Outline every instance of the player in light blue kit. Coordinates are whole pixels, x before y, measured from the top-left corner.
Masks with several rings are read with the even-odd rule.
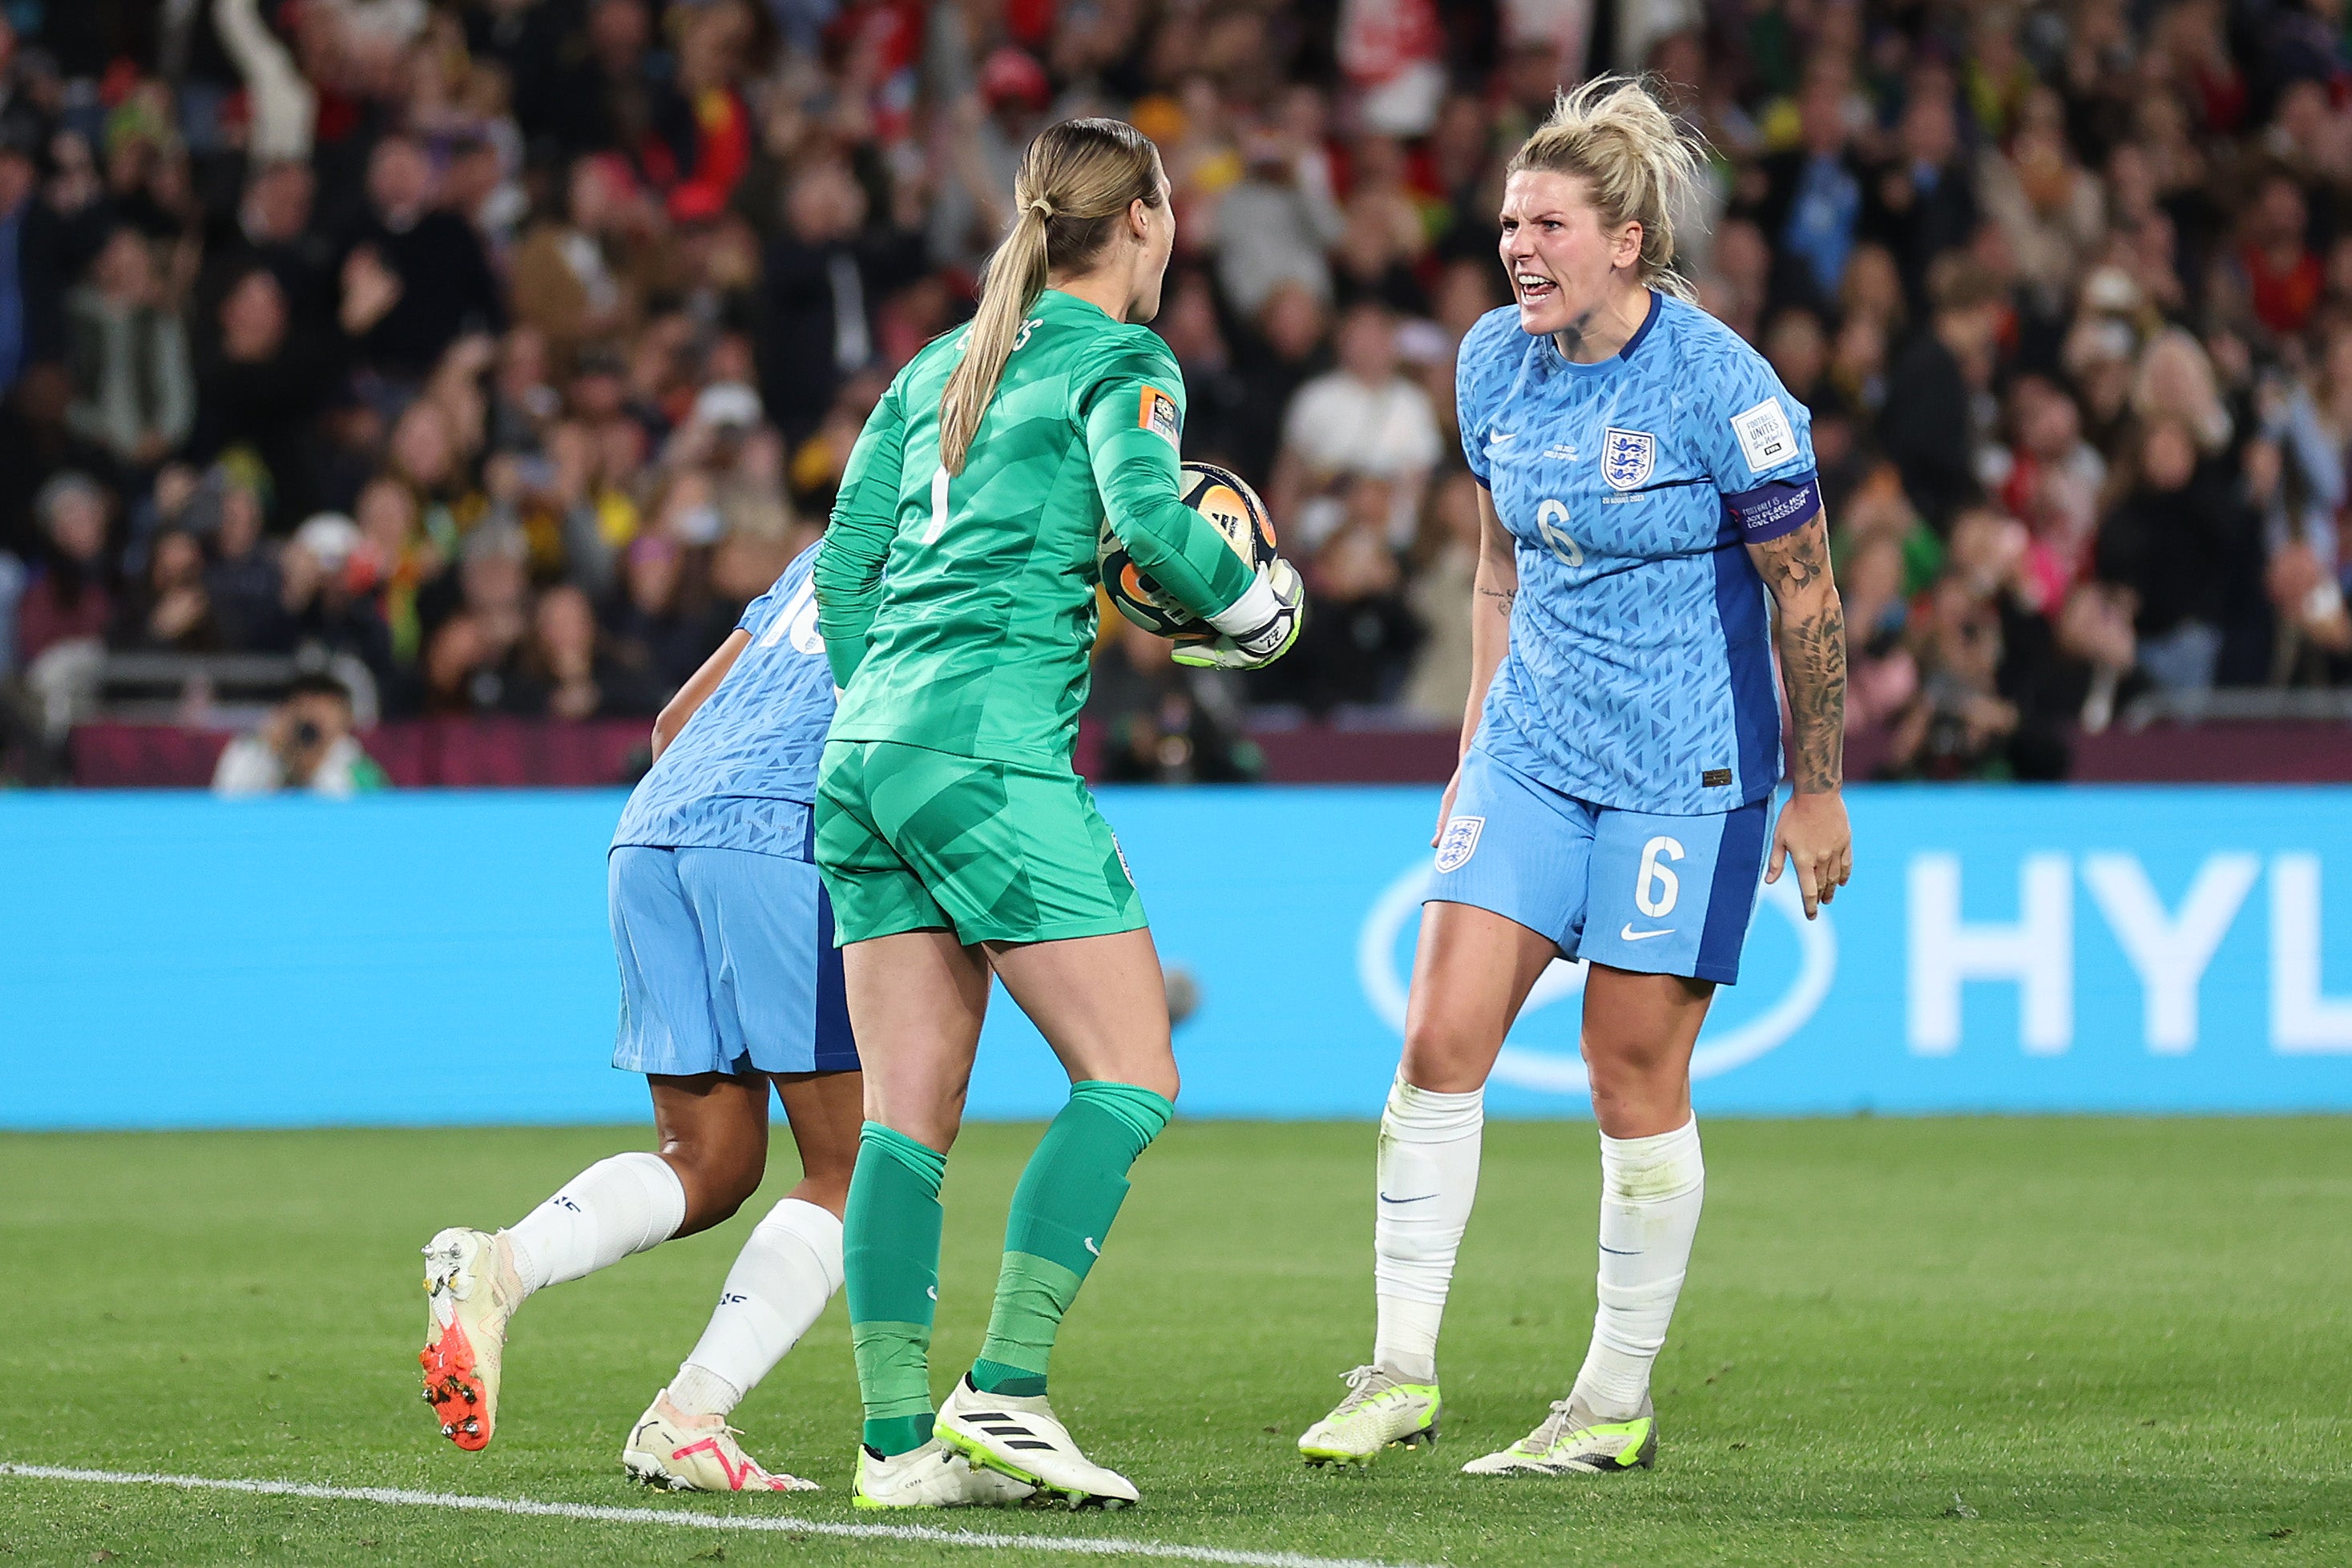
[[[760,1185],[766,1164],[770,1085],[783,1103],[804,1176],[754,1230],[730,1272],[708,1329],[675,1377],[632,1427],[621,1458],[631,1477],[679,1490],[802,1490],[813,1484],[764,1469],[742,1450],[726,1417],[812,1323],[843,1280],[841,1218],[862,1120],[862,1077],[850,1030],[829,905],[811,856],[815,772],[835,702],[810,581],[814,546],[798,556],[656,720],[653,766],[625,805],[608,855],[609,911],[623,992],[614,1066],[648,1075],[660,1152],[619,1154],[589,1167],[509,1230],[445,1229],[426,1248],[430,1317],[425,1394],[460,1448],[479,1449],[493,1435],[507,1319],[528,1294],[730,1218]],[[991,1502],[1013,1485],[960,1468],[947,1490],[982,1489]]]
[[[1458,351],[1457,411],[1466,459],[1483,489],[1473,680],[1461,763],[1440,817],[1399,1073],[1381,1123],[1376,1200],[1378,1334],[1373,1363],[1349,1375],[1349,1395],[1299,1440],[1310,1463],[1366,1462],[1389,1444],[1434,1439],[1441,1414],[1434,1347],[1457,1249],[1475,1195],[1486,1081],[1517,1009],[1554,957],[1587,960],[1582,1043],[1602,1145],[1598,1312],[1591,1347],[1571,1390],[1526,1439],[1464,1467],[1471,1474],[1593,1475],[1651,1466],[1657,1444],[1648,1381],[1686,1270],[1705,1179],[1689,1094],[1690,1054],[1717,984],[1732,984],[1760,886],[1792,866],[1809,919],[1848,877],[1852,851],[1841,786],[1845,648],[1807,418],[1760,356],[1695,305],[1671,264],[1673,213],[1697,175],[1699,150],[1639,83],[1603,78],[1565,96],[1509,165],[1499,246],[1517,300],[1476,323]],[[1790,802],[1769,820],[1783,760],[1774,648],[1790,707]]]

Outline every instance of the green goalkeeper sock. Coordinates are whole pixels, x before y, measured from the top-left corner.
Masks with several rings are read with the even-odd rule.
[[[1078,1082],[1029,1161],[1013,1198],[1004,1256],[986,1339],[970,1375],[980,1391],[1021,1397],[1045,1394],[1048,1364],[1058,1326],[1097,1257],[1129,1188],[1127,1171],[1173,1115],[1173,1104],[1155,1092],[1131,1085],[1089,1080]]]
[[[865,1414],[863,1441],[887,1458],[921,1447],[932,1435],[934,1414],[929,1382],[928,1351],[934,1322],[942,1224],[940,1193],[946,1156],[877,1123],[864,1123],[844,1221],[844,1270],[855,1356]]]

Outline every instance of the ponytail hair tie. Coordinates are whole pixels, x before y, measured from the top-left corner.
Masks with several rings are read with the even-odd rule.
[[[1026,211],[1036,214],[1043,220],[1050,222],[1055,216],[1055,213],[1053,204],[1042,195],[1032,200],[1027,205]]]

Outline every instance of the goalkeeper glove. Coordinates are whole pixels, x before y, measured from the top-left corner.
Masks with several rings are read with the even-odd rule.
[[[1304,585],[1297,571],[1287,560],[1277,558],[1270,568],[1262,570],[1244,595],[1226,610],[1206,619],[1219,635],[1180,643],[1172,656],[1177,663],[1197,667],[1239,670],[1259,669],[1287,653],[1297,639],[1305,616]]]

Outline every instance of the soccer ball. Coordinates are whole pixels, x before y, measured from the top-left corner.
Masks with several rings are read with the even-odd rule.
[[[1269,568],[1276,558],[1276,533],[1265,507],[1249,485],[1229,470],[1204,463],[1184,462],[1180,468],[1180,497],[1217,528],[1228,545],[1255,571]],[[1213,635],[1214,631],[1138,569],[1106,519],[1098,538],[1097,559],[1102,583],[1112,603],[1124,618],[1145,630],[1167,638]]]

